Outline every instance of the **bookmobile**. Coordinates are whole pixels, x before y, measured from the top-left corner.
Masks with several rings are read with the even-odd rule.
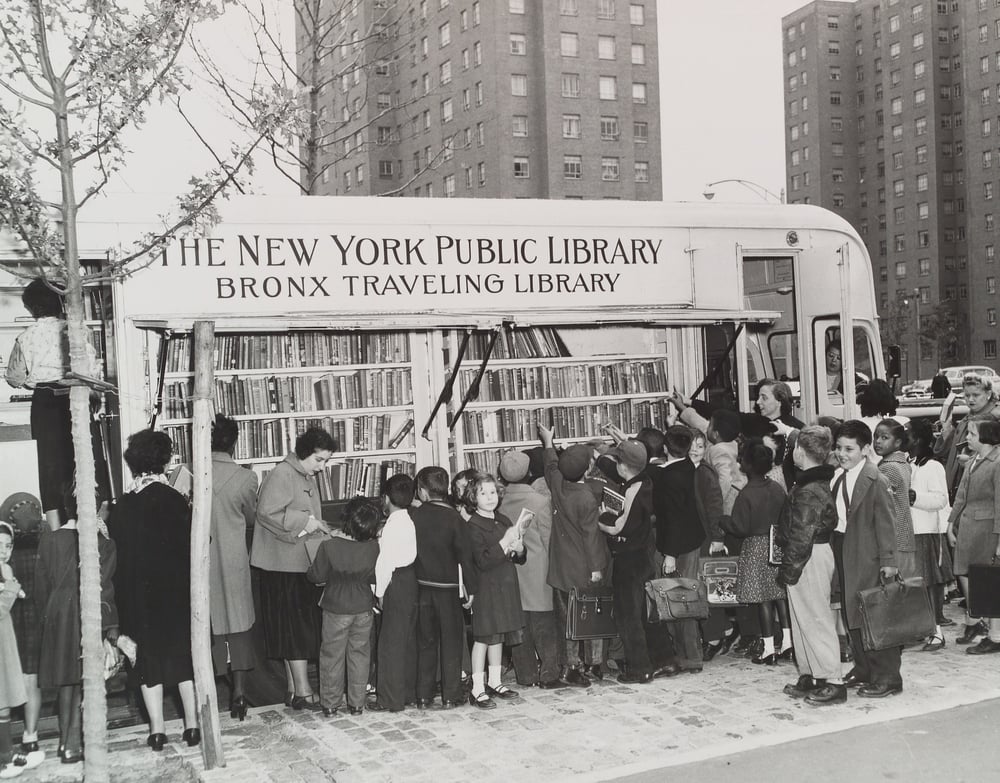
[[[242,431],[236,457],[262,474],[291,451],[296,435],[310,425],[332,431],[340,449],[320,481],[324,500],[376,494],[384,474],[432,464],[494,471],[503,450],[534,446],[537,422],[555,426],[558,444],[599,438],[608,422],[628,432],[665,420],[667,392],[675,386],[749,411],[755,383],[764,376],[787,380],[798,393],[796,415],[808,422],[819,415],[853,416],[854,376],[884,377],[869,256],[853,228],[827,210],[801,205],[666,204],[653,202],[240,197],[221,204],[218,224],[174,241],[134,274],[88,297],[89,318],[109,379],[119,387],[113,454],[117,455],[129,433],[152,424],[172,435],[179,461],[189,461],[193,360],[190,333],[195,320],[214,321],[216,410],[236,418]],[[152,227],[140,204],[115,204],[108,218],[87,218],[79,227],[82,258],[96,264]],[[825,391],[824,348],[834,339],[842,341],[845,394],[833,399]],[[21,314],[13,283],[6,288],[3,356],[19,330],[9,313]]]

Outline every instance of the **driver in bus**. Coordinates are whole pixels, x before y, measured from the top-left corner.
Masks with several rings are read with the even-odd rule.
[[[825,355],[826,387],[828,395],[835,404],[843,404],[843,380],[842,347],[839,340],[833,340],[827,344]],[[859,373],[855,373],[855,384],[857,393],[869,380]]]

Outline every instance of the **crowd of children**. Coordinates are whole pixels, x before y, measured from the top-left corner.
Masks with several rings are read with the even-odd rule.
[[[880,698],[901,692],[900,647],[870,651],[863,643],[856,594],[890,577],[921,577],[930,591],[940,624],[918,649],[931,652],[946,645],[941,629],[944,588],[953,575],[942,532],[953,529],[982,491],[966,477],[951,515],[943,467],[932,459],[933,431],[886,417],[874,426],[859,420],[773,428],[770,439],[746,437],[738,414],[720,410],[704,419],[685,409],[688,425],[671,423],[662,432],[648,426],[631,438],[611,427],[613,442],[595,441],[557,450],[552,431],[541,426],[539,449],[504,454],[495,476],[470,469],[450,478],[441,466],[423,467],[414,478],[400,474],[387,478],[379,501],[357,498],[347,504],[340,527],[315,529],[306,580],[320,587],[319,699],[294,697],[295,709],[398,712],[408,706],[454,708],[465,702],[484,710],[518,693],[503,681],[505,649],[510,651],[518,684],[544,688],[585,687],[617,668],[619,682],[636,684],[701,671],[705,662],[733,648],[762,666],[795,660],[800,674],[783,692],[814,705],[842,704],[852,686],[861,697]],[[30,689],[59,687],[60,757],[70,763],[80,756],[79,586],[75,576],[76,532],[71,523],[40,537],[32,530],[34,573],[18,579],[9,562],[19,530],[0,520],[0,778],[13,777],[42,762]],[[648,622],[644,584],[659,575],[698,575],[699,557],[738,556],[737,610],[714,609],[706,621]],[[618,636],[586,643],[566,638],[573,595],[588,588],[611,588]],[[1000,462],[1000,423],[973,422],[968,439],[977,456],[966,473]],[[994,532],[981,532],[969,521],[955,538],[963,571]],[[16,612],[24,577],[32,580],[38,612],[33,621]],[[10,738],[10,708],[27,703],[24,735],[16,751]],[[39,654],[33,672],[18,651],[18,635]],[[114,547],[102,537],[106,586],[114,569]],[[116,635],[113,593],[108,592],[104,627]]]

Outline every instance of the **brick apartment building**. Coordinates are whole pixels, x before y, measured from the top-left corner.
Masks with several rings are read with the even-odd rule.
[[[904,378],[930,377],[940,365],[972,363],[997,367],[998,264],[995,250],[1000,243],[996,219],[1000,212],[1000,6],[998,0],[858,0],[854,2],[815,1],[790,14],[782,20],[788,201],[819,204],[840,213],[858,229],[873,259],[884,339],[904,346]]]
[[[512,198],[658,199],[662,198],[659,113],[656,1],[648,0],[334,0],[322,6],[333,33],[325,39],[320,65],[319,114],[326,137],[316,150],[313,193],[333,195],[377,195]],[[300,14],[297,23],[299,71],[316,51]]]

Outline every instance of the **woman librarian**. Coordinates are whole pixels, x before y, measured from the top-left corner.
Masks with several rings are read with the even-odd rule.
[[[261,570],[261,609],[267,656],[284,660],[287,675],[286,703],[295,709],[322,710],[321,706],[308,680],[307,671],[308,660],[317,658],[320,644],[321,614],[319,607],[320,589],[308,581],[306,574],[310,564],[305,540],[327,535],[329,530],[321,517],[321,505],[315,475],[322,470],[336,446],[331,434],[319,428],[310,428],[298,436],[294,450],[265,477],[258,500],[256,522],[250,565]]]

